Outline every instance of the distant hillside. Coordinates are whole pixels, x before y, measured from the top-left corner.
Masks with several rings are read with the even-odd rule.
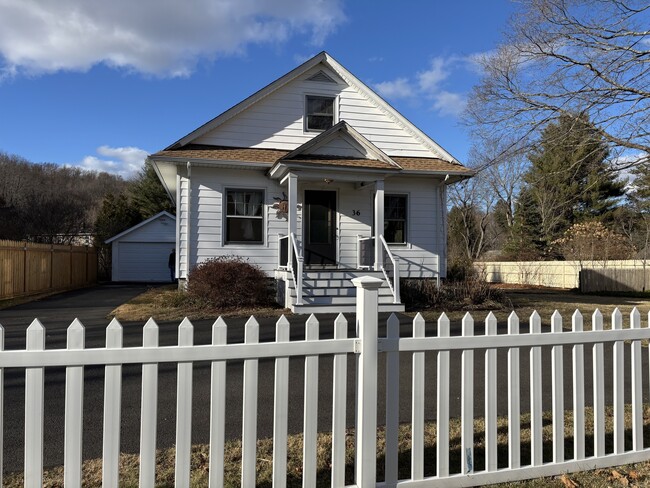
[[[23,240],[51,243],[69,243],[78,235],[91,233],[99,210],[105,196],[110,193],[119,194],[126,188],[128,183],[120,177],[103,172],[94,172],[72,167],[65,167],[50,163],[33,163],[18,156],[0,152],[0,239]]]

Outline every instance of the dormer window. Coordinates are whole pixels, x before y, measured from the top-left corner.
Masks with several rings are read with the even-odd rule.
[[[334,125],[334,107],[335,97],[329,97],[306,95],[305,112],[305,127],[306,131],[324,131],[330,128]]]

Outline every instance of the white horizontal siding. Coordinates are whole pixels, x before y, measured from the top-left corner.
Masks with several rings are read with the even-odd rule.
[[[271,207],[275,202],[274,197],[281,198],[283,190],[276,182],[268,179],[263,171],[242,170],[195,167],[192,171],[192,205],[190,213],[190,242],[192,258],[190,268],[196,264],[214,257],[233,255],[242,257],[259,266],[271,277],[277,266],[277,234],[287,234],[287,219],[277,218],[277,211]],[[265,244],[237,245],[223,243],[224,221],[224,192],[226,188],[262,189],[265,193],[265,225],[267,237]]]
[[[396,177],[385,180],[385,194],[402,193],[408,195],[407,246],[391,245],[391,252],[400,258],[400,270],[403,277],[417,278],[426,277],[433,277],[437,275],[439,263],[443,267],[445,242],[444,231],[445,206],[441,198],[441,180],[432,178],[418,178]]]
[[[193,141],[198,144],[221,145],[239,147],[274,148],[292,150],[313,138],[319,132],[305,132],[303,122],[305,94],[338,97],[338,119],[346,121],[386,153],[399,156],[430,157],[434,155],[418,139],[356,90],[343,83],[319,83],[305,80],[321,68],[334,78],[339,78],[321,64],[301,77],[289,83],[213,130]]]
[[[365,151],[361,151],[360,148],[354,146],[340,136],[310,152],[311,154],[324,155],[335,155],[356,158],[362,158],[366,157]]]

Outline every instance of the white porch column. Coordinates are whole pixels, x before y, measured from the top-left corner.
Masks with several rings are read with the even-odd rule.
[[[288,192],[288,232],[289,236],[288,243],[288,261],[287,265],[290,266],[293,261],[293,253],[294,253],[292,240],[290,236],[297,232],[297,210],[298,188],[298,178],[296,174],[291,173],[287,176]]]
[[[374,220],[375,238],[374,246],[375,250],[374,269],[376,271],[381,270],[382,260],[382,244],[380,238],[383,234],[384,228],[384,180],[377,180],[375,183],[375,194],[374,207],[375,222]]]
[[[295,235],[298,225],[298,180],[298,176],[290,172],[287,178],[287,184],[289,196],[289,207],[288,211],[289,215],[289,234],[294,233]]]

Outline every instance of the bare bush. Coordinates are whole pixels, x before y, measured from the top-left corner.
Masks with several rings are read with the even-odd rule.
[[[268,305],[271,301],[269,292],[268,279],[262,270],[258,267],[237,256],[221,256],[204,261],[193,268],[189,273],[187,293],[189,298],[199,305],[214,309],[234,309]]]

